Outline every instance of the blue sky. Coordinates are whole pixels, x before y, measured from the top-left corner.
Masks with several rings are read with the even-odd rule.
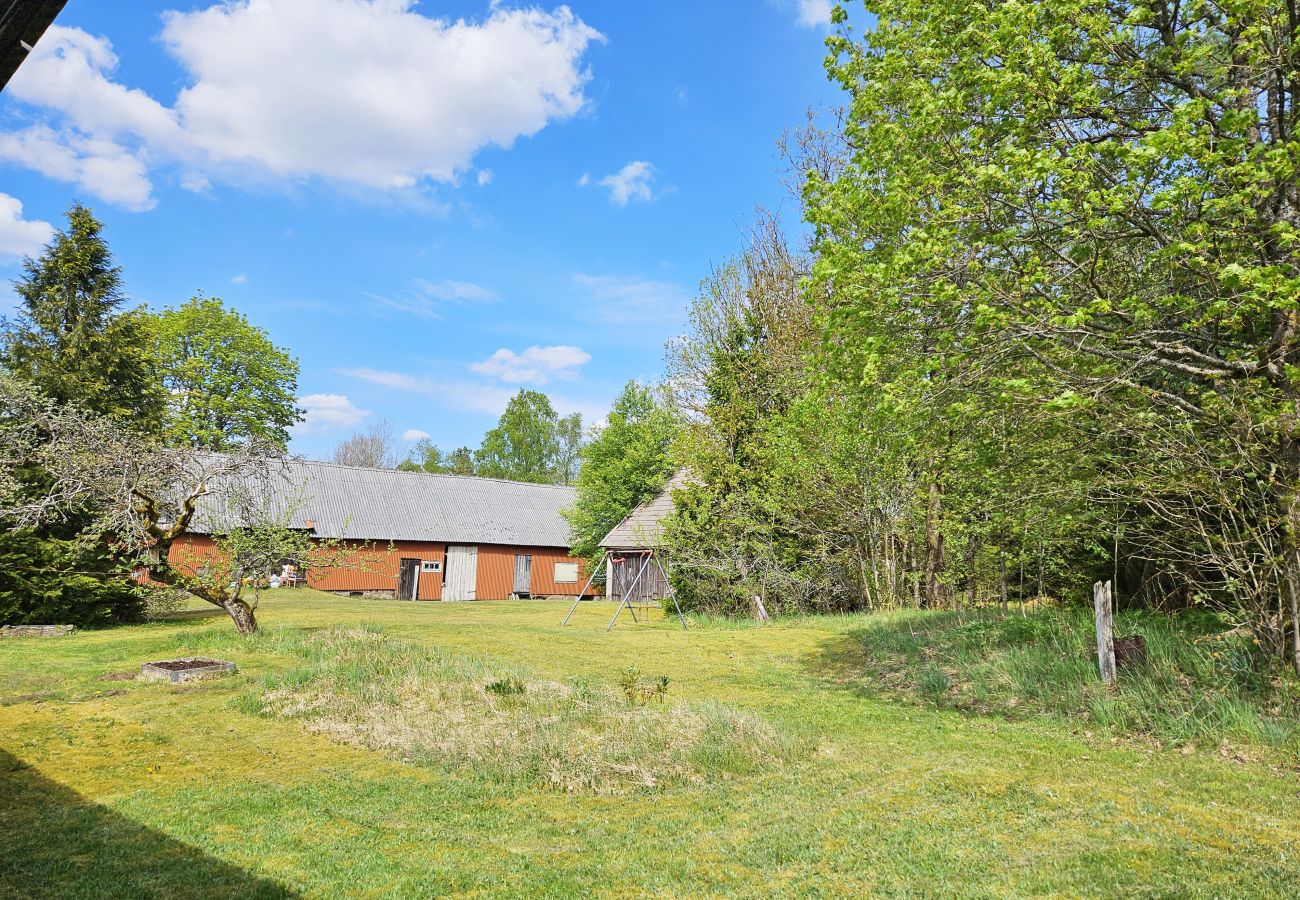
[[[387,418],[398,432],[424,432],[441,446],[475,445],[519,386],[546,391],[559,409],[598,419],[626,379],[659,376],[664,342],[683,329],[687,304],[710,267],[738,251],[757,204],[776,210],[796,230],[799,211],[781,186],[777,139],[812,107],[824,109],[841,101],[823,71],[827,0],[573,2],[566,6],[387,0],[247,0],[231,4],[72,1],[0,98],[0,311],[11,312],[19,255],[36,252],[73,200],[85,201],[103,219],[133,303],[177,305],[198,291],[224,298],[301,359],[300,393],[309,418],[294,434],[292,450],[321,457],[352,431]]]

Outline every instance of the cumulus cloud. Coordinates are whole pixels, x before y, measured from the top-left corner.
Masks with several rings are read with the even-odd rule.
[[[230,280],[231,284],[240,285],[247,283],[247,277],[246,273],[239,273],[231,278]]]
[[[382,190],[404,190],[434,182],[453,182],[485,146],[505,147],[583,109],[589,74],[582,61],[589,44],[604,38],[566,7],[509,9],[496,5],[480,20],[434,18],[416,13],[414,0],[234,0],[195,10],[166,12],[160,42],[182,69],[184,86],[170,107],[115,80],[116,59],[110,41],[75,28],[53,25],[8,86],[13,98],[47,111],[58,126],[39,135],[62,145],[61,156],[89,160],[95,148],[121,167],[123,154],[138,163],[137,177],[147,178],[144,166],[165,162],[183,165],[182,186],[202,191],[209,178],[319,179]],[[137,185],[134,195],[101,191],[74,166],[39,166],[31,154],[5,156],[130,208],[147,208]]]
[[[413,442],[421,440],[426,440],[430,438],[430,433],[417,429],[407,429],[401,436],[402,441]]]
[[[578,347],[568,345],[543,346],[530,347],[518,354],[508,348],[501,348],[485,360],[470,365],[472,371],[512,383],[546,384],[552,377],[571,380],[577,377],[577,368],[592,360],[590,354]]]
[[[574,276],[574,282],[585,290],[594,302],[589,308],[591,317],[598,321],[614,324],[658,324],[682,322],[689,300],[689,294],[678,284],[631,276],[592,275],[580,273]]]
[[[7,194],[0,193],[0,261],[25,255],[36,256],[53,235],[54,229],[50,223],[40,220],[27,220],[22,217],[22,204],[20,200]]]
[[[797,7],[798,21],[801,26],[808,27],[822,27],[830,24],[833,5],[832,0],[798,0]]]
[[[336,394],[312,394],[299,397],[298,404],[304,411],[304,419],[293,429],[299,433],[323,432],[350,429],[359,424],[371,411],[357,408],[346,395]]]
[[[651,185],[655,172],[654,166],[647,161],[633,161],[624,166],[617,172],[599,179],[596,183],[609,191],[610,201],[621,207],[627,205],[630,200],[651,201],[654,196]],[[579,186],[585,186],[591,182],[589,176],[584,174],[579,181]]]
[[[56,131],[47,125],[39,124],[17,132],[0,133],[0,162],[10,162],[38,172],[52,179],[74,184],[93,196],[133,211],[141,211],[153,208],[152,184],[142,155],[108,138],[93,137],[73,130]]]
[[[492,170],[486,169],[482,169],[478,171],[476,178],[478,186],[483,187],[489,185],[493,179],[494,175]]]

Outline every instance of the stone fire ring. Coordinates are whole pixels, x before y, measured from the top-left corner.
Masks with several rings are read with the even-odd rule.
[[[200,679],[218,677],[234,673],[238,669],[233,662],[203,657],[189,657],[148,663],[141,666],[140,677],[146,680],[168,681],[176,683]]]

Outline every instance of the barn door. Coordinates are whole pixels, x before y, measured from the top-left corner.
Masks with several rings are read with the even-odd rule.
[[[397,595],[397,599],[408,600],[417,599],[419,574],[421,559],[401,558],[399,565],[399,581]]]
[[[516,554],[513,587],[513,593],[520,596],[531,594],[531,564],[532,556],[528,554]]]
[[[477,546],[469,545],[448,545],[443,586],[443,601],[470,601],[476,599],[477,561]]]

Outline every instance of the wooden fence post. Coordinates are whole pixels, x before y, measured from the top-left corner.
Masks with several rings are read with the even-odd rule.
[[[1103,682],[1109,684],[1114,681],[1116,669],[1113,634],[1112,582],[1098,582],[1094,583],[1094,599],[1097,646],[1100,675]]]

